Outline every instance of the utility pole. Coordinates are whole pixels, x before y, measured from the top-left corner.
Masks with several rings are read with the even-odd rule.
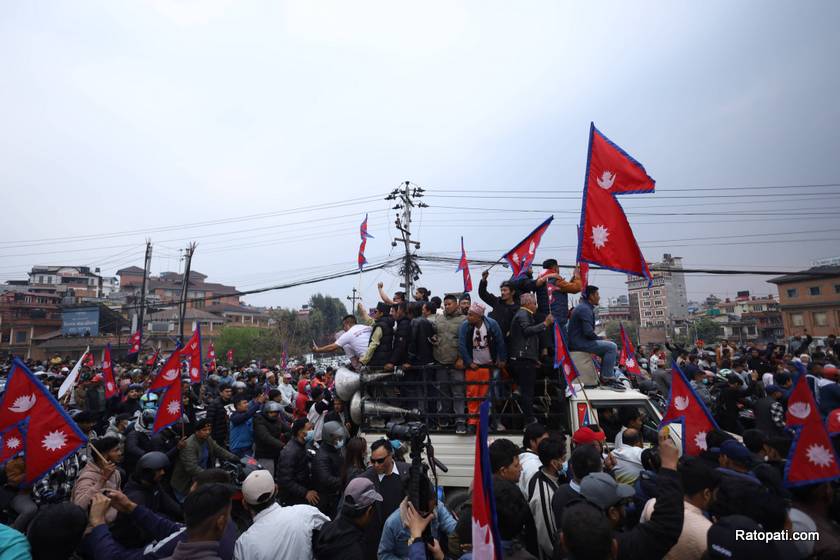
[[[352,287],[352,296],[346,296],[346,300],[347,299],[351,301],[351,313],[355,314],[356,304],[356,300],[361,300],[361,295],[357,295],[358,291],[355,287]]]
[[[138,329],[141,334],[141,346],[142,344],[142,334],[146,303],[147,281],[150,274],[150,270],[152,254],[152,247],[151,240],[147,238],[144,265],[144,271],[141,286],[140,303]]]
[[[411,286],[413,281],[419,280],[421,270],[412,251],[412,244],[415,251],[419,249],[421,243],[411,239],[411,208],[425,208],[429,206],[422,202],[415,202],[415,200],[423,197],[424,189],[416,186],[412,187],[410,181],[405,181],[387,196],[385,200],[396,200],[397,204],[392,209],[403,211],[396,216],[395,223],[397,230],[401,232],[401,237],[392,240],[392,247],[396,247],[399,242],[403,243],[405,251],[403,262],[399,273],[404,277],[401,285],[404,289],[406,294],[406,301],[410,301],[412,294]]]
[[[179,305],[179,328],[178,339],[180,344],[183,344],[183,334],[187,305],[187,298],[189,283],[189,279],[191,267],[191,260],[196,247],[196,243],[192,241],[186,249],[185,258],[185,264],[181,297]]]

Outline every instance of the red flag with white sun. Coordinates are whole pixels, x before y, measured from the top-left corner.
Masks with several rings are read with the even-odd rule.
[[[840,464],[812,393],[807,383],[804,367],[799,364],[800,373],[788,399],[786,422],[787,427],[793,429],[796,433],[785,467],[784,482],[786,486],[791,487],[818,483],[840,478]]]
[[[19,426],[14,426],[2,434],[0,453],[0,464],[3,464],[24,451],[24,436],[21,431]]]
[[[590,128],[589,150],[579,233],[578,261],[598,265],[605,268],[651,279],[650,271],[636,241],[629,223],[616,195],[647,193],[654,192],[655,182],[646,172],[642,165],[613,143],[594,127],[594,122]]]
[[[18,432],[25,447],[26,460],[24,484],[31,484],[44,476],[57,464],[85,445],[87,438],[46,388],[19,359],[15,358],[8,376],[6,390],[0,401],[0,432],[15,427],[24,426],[23,430]]]
[[[672,369],[672,382],[670,391],[668,408],[661,421],[660,426],[672,423],[681,423],[682,429],[683,454],[690,456],[696,456],[707,449],[706,437],[709,431],[719,429],[708,409],[694,391],[681,369],[673,362]]]
[[[106,398],[110,398],[117,394],[118,391],[113,372],[113,368],[111,360],[111,352],[110,343],[107,343],[102,364],[102,371],[105,383],[105,394]]]

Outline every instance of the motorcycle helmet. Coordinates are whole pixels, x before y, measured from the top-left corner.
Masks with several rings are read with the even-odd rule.
[[[139,383],[130,383],[127,389],[129,391],[135,390],[136,391],[143,392],[144,390],[143,385]]]
[[[235,392],[245,391],[247,389],[247,385],[243,382],[239,381],[235,381],[232,386]]]
[[[322,441],[338,448],[342,447],[346,436],[346,431],[344,427],[340,422],[334,421],[324,423],[322,430]]]
[[[268,413],[275,412],[280,413],[283,408],[281,404],[275,401],[268,401],[264,406],[263,404],[262,410],[264,413]]]
[[[156,411],[153,409],[144,409],[141,414],[139,420],[140,425],[144,428],[149,429],[153,427],[156,415]]]
[[[140,401],[142,408],[154,411],[157,407],[158,401],[158,395],[155,393],[146,393],[140,397]]]
[[[135,476],[139,481],[152,482],[157,471],[161,469],[166,469],[170,466],[170,462],[166,454],[158,451],[152,451],[141,456],[135,468]]]
[[[715,376],[716,381],[720,381],[727,382],[727,377],[728,379],[729,374],[733,373],[732,370],[727,368],[723,368],[723,369],[718,370]]]

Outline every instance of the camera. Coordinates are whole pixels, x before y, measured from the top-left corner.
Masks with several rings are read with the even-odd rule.
[[[390,422],[386,424],[387,436],[388,440],[396,440],[414,442],[421,442],[428,436],[428,430],[426,425],[421,422],[415,421],[411,422]]]

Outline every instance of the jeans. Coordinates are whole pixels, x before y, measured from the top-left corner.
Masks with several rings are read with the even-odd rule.
[[[526,423],[534,419],[533,410],[534,390],[536,379],[537,364],[530,360],[510,360],[509,365],[511,373],[519,386],[522,406],[522,410]]]
[[[435,369],[436,388],[441,397],[437,404],[437,412],[446,414],[453,413],[456,415],[456,421],[464,422],[465,404],[464,398],[465,394],[464,375],[464,370],[460,370],[450,366],[445,366]],[[451,419],[444,417],[440,417],[438,422],[442,424],[449,424]]]
[[[605,340],[590,340],[583,344],[576,344],[573,350],[594,354],[600,357],[602,362],[601,367],[601,377],[615,377],[614,373],[618,350],[617,346],[614,342]]]

